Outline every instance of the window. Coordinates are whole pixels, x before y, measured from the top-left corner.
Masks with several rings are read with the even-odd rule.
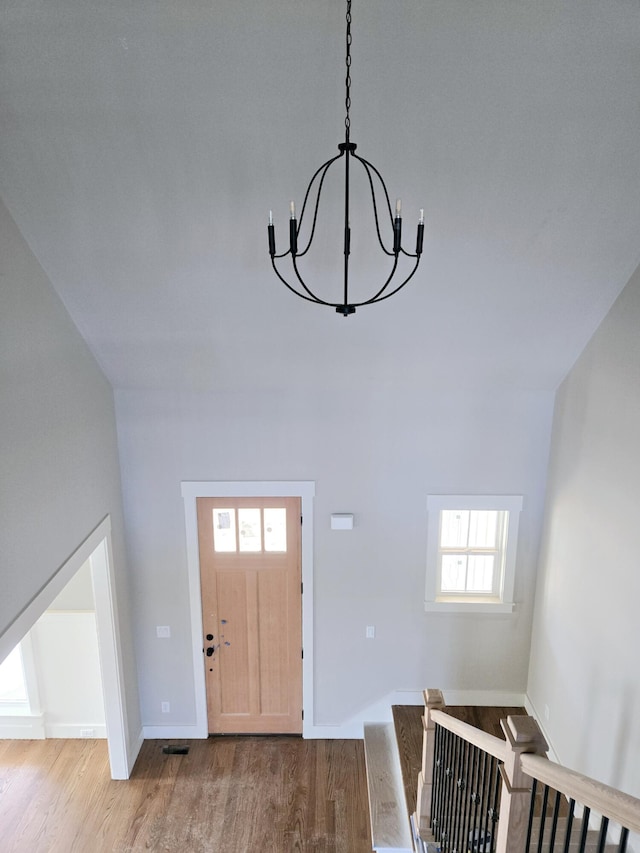
[[[25,674],[21,644],[18,644],[9,654],[0,665],[0,715],[8,715],[25,714],[29,712],[29,698]]]
[[[425,610],[481,612],[511,612],[513,608],[513,593],[519,516],[522,506],[522,496],[490,496],[432,495],[428,499],[428,541]]]
[[[235,508],[213,508],[214,551],[219,552],[287,552],[286,507],[265,507],[261,508],[237,507],[237,522]]]

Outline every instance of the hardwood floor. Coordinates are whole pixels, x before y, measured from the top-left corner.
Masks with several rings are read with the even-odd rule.
[[[299,738],[257,737],[232,737],[189,742],[189,755],[165,755],[162,741],[145,741],[131,779],[123,783],[110,780],[106,740],[0,741],[0,849],[5,853],[130,853],[149,850],[164,853],[293,853],[298,850],[319,853],[371,853],[363,743],[355,740],[305,741]]]

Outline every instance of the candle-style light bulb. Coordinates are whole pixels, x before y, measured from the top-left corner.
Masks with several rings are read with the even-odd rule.
[[[268,232],[268,237],[269,253],[272,258],[276,255],[275,236],[275,231],[273,221],[273,214],[272,210],[269,211]]]
[[[417,227],[416,246],[416,257],[419,258],[422,252],[423,247],[424,231],[424,209],[420,209],[418,223]]]
[[[293,200],[290,201],[290,218],[289,222],[290,250],[292,257],[295,257],[297,253],[297,226],[295,210],[295,204]]]
[[[402,228],[401,207],[401,199],[397,199],[396,202],[395,216],[393,224],[393,231],[394,243],[393,250],[396,255],[397,256],[401,250],[401,232]]]

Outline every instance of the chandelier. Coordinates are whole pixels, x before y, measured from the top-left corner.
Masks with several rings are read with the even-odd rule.
[[[356,308],[380,302],[394,295],[405,286],[417,270],[422,252],[424,232],[424,212],[421,208],[417,226],[415,253],[411,253],[402,248],[402,206],[398,198],[393,214],[386,186],[380,172],[367,160],[356,154],[356,144],[350,141],[351,35],[351,0],[347,0],[346,24],[345,141],[338,145],[339,154],[331,158],[318,168],[308,185],[298,221],[294,202],[290,201],[289,249],[279,255],[276,251],[275,230],[272,211],[269,212],[268,233],[269,252],[275,273],[287,288],[301,298],[316,304],[334,307],[336,312],[346,317],[356,312]],[[332,302],[318,296],[303,280],[297,261],[309,251],[315,235],[321,193],[328,170],[337,161],[344,162],[343,297],[342,302]],[[370,297],[361,301],[352,301],[349,296],[349,264],[351,247],[350,187],[352,161],[360,164],[365,171],[371,196],[377,241],[383,253],[393,259],[388,276]],[[295,284],[291,284],[278,269],[277,260],[290,256]],[[398,283],[396,278],[401,254],[414,260],[408,275]],[[301,250],[299,246],[302,225],[306,214],[311,221],[310,232],[306,244]],[[386,231],[387,246],[383,237],[382,231]]]

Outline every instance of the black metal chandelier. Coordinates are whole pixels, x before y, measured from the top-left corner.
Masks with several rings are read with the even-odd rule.
[[[405,286],[417,270],[422,252],[424,232],[424,211],[420,210],[417,230],[415,254],[409,253],[402,248],[402,217],[401,202],[398,198],[393,215],[386,186],[380,173],[371,163],[356,154],[356,144],[350,141],[351,33],[351,0],[347,0],[346,25],[346,93],[345,142],[338,145],[339,154],[330,159],[317,169],[306,190],[298,222],[294,202],[290,202],[289,239],[289,250],[280,254],[276,254],[275,229],[272,210],[269,214],[268,233],[269,252],[275,273],[288,289],[301,298],[316,304],[334,307],[336,312],[346,317],[355,313],[356,308],[380,302],[394,295]],[[321,193],[328,170],[338,160],[344,160],[344,247],[343,298],[341,302],[331,302],[317,296],[302,278],[297,260],[308,253],[315,235]],[[370,190],[378,242],[384,254],[393,258],[390,273],[384,282],[370,298],[354,302],[349,299],[349,261],[351,248],[350,201],[351,160],[357,161],[364,168]],[[295,286],[288,282],[278,268],[276,260],[290,256],[296,280]],[[400,254],[415,260],[409,274],[398,284],[393,281],[399,266]],[[298,245],[300,233],[308,206],[312,220],[308,241],[301,251]],[[381,218],[386,221],[387,215],[391,229],[388,239],[392,249],[386,248],[381,232]]]

